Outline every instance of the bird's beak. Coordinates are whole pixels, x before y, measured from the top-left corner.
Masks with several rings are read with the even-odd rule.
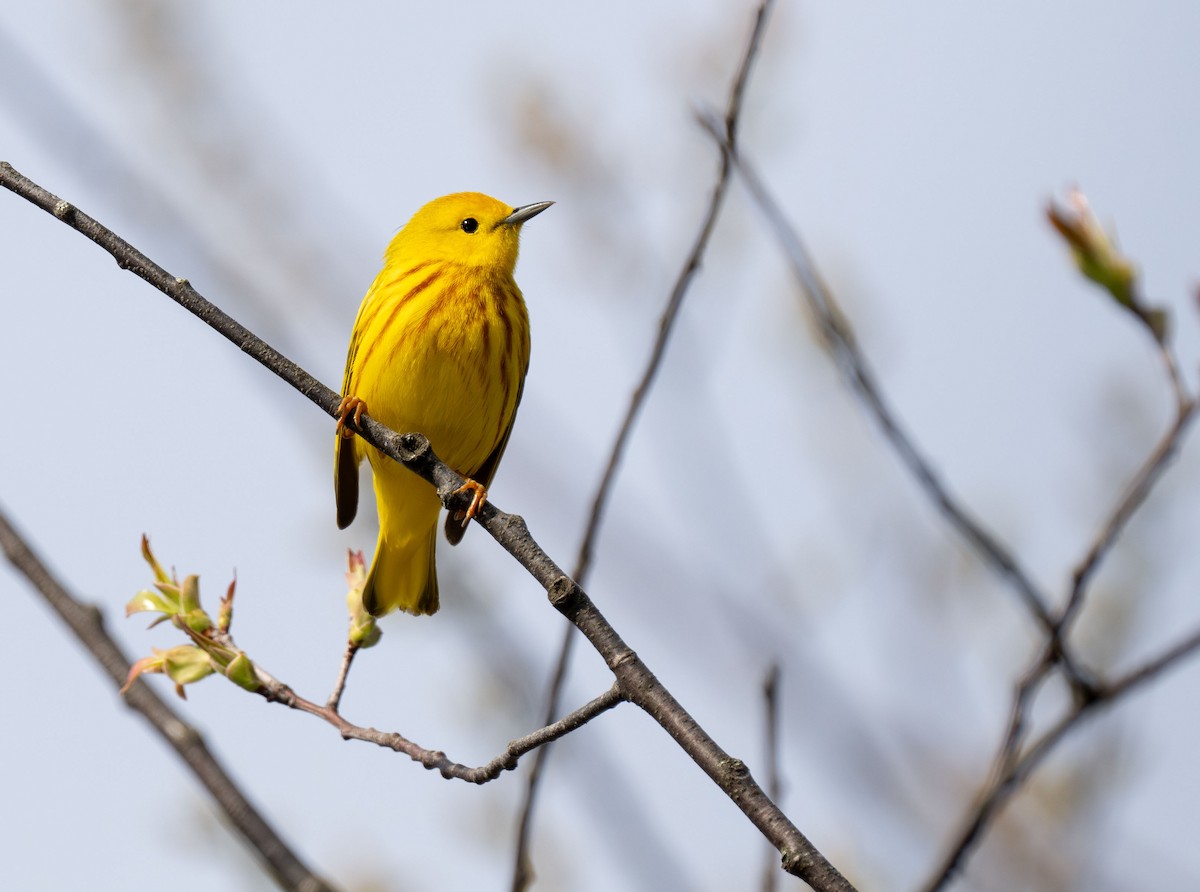
[[[555,203],[552,201],[543,201],[515,208],[512,213],[501,221],[502,224],[511,225],[515,226],[521,224],[545,210]]]

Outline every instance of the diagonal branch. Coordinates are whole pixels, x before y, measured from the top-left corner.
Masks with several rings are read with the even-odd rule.
[[[1189,397],[1177,374],[1170,374],[1171,382],[1178,400],[1176,417],[1144,463],[1131,480],[1122,496],[1097,535],[1087,554],[1074,571],[1070,595],[1058,623],[1064,635],[1082,605],[1087,585],[1131,518],[1141,506],[1178,451],[1186,430],[1197,414],[1197,403]],[[1177,367],[1171,350],[1164,346],[1161,351],[1166,358],[1167,367],[1173,370]]]
[[[134,273],[192,313],[257,361],[285,380],[329,415],[334,418],[339,396],[282,354],[258,338],[246,328],[199,294],[186,279],[173,276],[112,231],[19,173],[8,162],[0,162],[0,184],[77,231],[112,255],[120,268]]]
[[[505,513],[488,500],[481,508],[475,520],[547,590],[552,605],[580,630],[612,670],[622,696],[653,718],[718,786],[781,853],[783,869],[809,883],[817,892],[851,892],[852,886],[763,791],[740,760],[730,757],[695,721],[613,629],[581,587],[568,578],[530,535],[522,517]],[[334,418],[339,396],[206,300],[185,280],[175,278],[100,223],[16,172],[8,163],[0,162],[0,184],[50,213],[111,253],[122,268],[132,271],[174,299],[295,388]],[[463,478],[435,456],[426,437],[416,433],[395,433],[364,414],[358,432],[368,442],[432,484],[445,505],[458,508]]]
[[[743,100],[752,67],[758,55],[773,0],[764,0],[758,8],[753,26],[732,84],[724,118],[724,139],[717,178],[695,239],[669,295],[658,325],[658,332],[642,376],[632,393],[628,407],[610,451],[609,458],[595,493],[575,563],[574,579],[585,585],[591,567],[595,544],[619,468],[633,430],[664,358],[667,345],[684,299],[700,267],[726,195],[732,174],[730,155],[724,144],[736,145]],[[522,892],[532,880],[528,849],[533,810],[544,766],[551,747],[538,750],[529,773],[519,819],[511,892]],[[569,625],[564,631],[559,653],[547,692],[543,724],[550,722],[558,711],[575,639],[574,631]]]
[[[136,683],[126,692],[125,703],[141,714],[164,741],[175,751],[213,798],[230,823],[257,854],[279,887],[297,892],[331,892],[332,887],[313,873],[261,815],[209,750],[199,732],[184,722],[172,708],[145,683]],[[0,511],[0,547],[14,568],[24,576],[58,614],[118,688],[126,680],[131,664],[105,629],[100,610],[82,604],[68,592],[33,551],[4,515]]]
[[[760,48],[772,0],[764,0],[759,7],[753,27],[732,85],[723,124],[720,167],[710,200],[691,248],[671,291],[659,322],[657,336],[643,374],[631,396],[630,403],[611,449],[608,462],[596,491],[575,566],[575,578],[581,582],[587,579],[595,543],[616,475],[635,424],[663,361],[668,341],[684,299],[702,263],[731,179],[731,153],[736,142],[744,94],[752,67]]]
[[[1092,684],[1089,671],[1078,664],[1062,643],[1048,597],[1033,580],[1014,555],[981,521],[977,520],[941,480],[927,457],[921,452],[886,399],[867,360],[834,297],[825,286],[801,238],[750,163],[734,151],[732,159],[748,191],[784,248],[794,275],[835,356],[853,388],[900,459],[948,523],[970,544],[980,558],[1008,583],[1050,639],[1073,687],[1086,693]],[[713,120],[702,118],[702,123],[714,138],[728,146]]]

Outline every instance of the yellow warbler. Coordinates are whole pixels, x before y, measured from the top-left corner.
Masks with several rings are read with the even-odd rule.
[[[513,278],[521,224],[553,204],[546,201],[514,208],[481,193],[458,193],[439,198],[422,207],[388,245],[383,268],[362,301],[354,326],[345,370],[335,452],[335,491],[338,527],[345,528],[355,517],[358,498],[358,466],[365,455],[372,466],[380,526],[379,539],[363,594],[364,607],[376,617],[397,609],[416,614],[433,614],[439,606],[434,554],[440,501],[429,484],[358,437],[345,425],[365,413],[397,432],[423,432],[439,457],[463,476],[473,497],[470,509],[447,517],[446,536],[453,545],[462,539],[466,525],[482,503],[510,436],[530,356],[529,324],[523,297]]]

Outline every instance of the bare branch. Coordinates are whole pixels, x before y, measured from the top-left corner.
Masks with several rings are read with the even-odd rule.
[[[817,892],[847,892],[854,887],[837,871],[754,781],[744,763],[727,755],[691,717],[612,628],[580,586],[568,578],[530,535],[522,517],[505,513],[488,500],[474,519],[547,590],[552,605],[582,632],[614,673],[621,695],[651,716],[726,794],[781,853],[783,869],[807,881]],[[49,212],[110,252],[121,267],[132,271],[187,308],[334,417],[339,396],[203,298],[186,280],[176,279],[101,224],[24,177],[6,163],[0,161],[0,184]],[[460,508],[463,478],[436,457],[425,436],[417,433],[396,433],[364,415],[356,431],[368,442],[432,484],[447,508]]]
[[[529,842],[535,805],[543,771],[551,747],[548,745],[539,749],[532,760],[519,813],[511,888],[512,892],[523,892],[532,881],[534,876],[529,855]],[[561,696],[574,643],[576,630],[569,622],[564,628],[559,653],[548,689],[542,724],[548,724],[559,711]]]
[[[1178,451],[1184,434],[1196,414],[1197,404],[1187,394],[1177,374],[1177,365],[1169,348],[1164,346],[1161,351],[1168,369],[1171,383],[1179,403],[1175,419],[1131,481],[1109,517],[1100,529],[1087,554],[1074,571],[1071,592],[1058,624],[1062,634],[1067,630],[1082,605],[1088,583],[1132,516],[1141,506]]]
[[[1200,628],[1182,640],[1115,681],[1108,684],[1101,692],[1103,698],[1111,701],[1146,683],[1172,668],[1181,661],[1200,651]]]
[[[131,687],[124,698],[127,705],[142,715],[156,732],[179,756],[210,794],[229,822],[256,853],[276,883],[282,888],[299,892],[330,892],[333,888],[310,869],[266,821],[209,750],[199,732],[182,720],[175,711],[146,684],[138,682]],[[131,664],[104,628],[101,612],[96,608],[83,605],[64,588],[0,511],[0,545],[12,566],[25,577],[70,628],[83,646],[100,665],[118,689],[129,674]]]
[[[1008,580],[1032,613],[1045,628],[1052,626],[1048,600],[1011,553],[966,510],[941,482],[928,459],[921,453],[882,394],[872,371],[832,293],[826,288],[799,235],[752,167],[741,156],[735,156],[735,163],[749,192],[783,246],[795,276],[810,307],[857,394],[874,417],[899,457],[950,523],[1002,577]]]
[[[712,120],[706,117],[700,120],[713,137],[725,144],[746,187],[783,247],[806,300],[854,391],[879,425],[887,441],[945,519],[969,543],[981,560],[1009,584],[1051,640],[1073,686],[1086,693],[1092,684],[1091,675],[1062,645],[1048,598],[1008,548],[952,494],[903,426],[884,396],[869,365],[832,293],[826,288],[799,235],[751,165],[728,145]]]
[[[349,641],[333,688],[325,707],[335,713],[339,710],[340,702],[345,686],[350,668],[356,655],[361,646],[356,641]]]
[[[950,884],[1006,804],[1061,741],[1101,707],[1110,706],[1127,695],[1200,651],[1200,629],[1114,682],[1100,686],[1092,699],[1076,701],[1072,709],[1018,756],[1015,750],[1007,755],[1008,763],[992,780],[974,808],[970,812],[930,879],[922,888],[924,892],[939,892]],[[1027,716],[1027,706],[1023,704],[1018,708],[1024,721]]]
[[[1176,355],[1169,343],[1165,341],[1159,344],[1159,354],[1166,374],[1171,385],[1175,401],[1177,414],[1183,414],[1192,401],[1189,391],[1181,373]]]
[[[933,873],[933,878],[923,888],[923,892],[934,892],[944,887],[961,868],[971,851],[982,841],[983,835],[996,815],[1004,800],[1016,790],[1014,779],[1028,730],[1029,712],[1036,694],[1054,666],[1053,653],[1045,649],[1035,663],[1017,685],[1006,733],[995,756],[985,792],[979,799],[977,805],[964,821],[949,850]]]
[[[685,296],[701,264],[727,192],[732,173],[729,152],[722,146],[718,175],[697,234],[669,295],[659,322],[658,333],[643,373],[631,396],[629,405],[609,453],[609,458],[595,493],[574,567],[574,579],[585,585],[589,574],[595,544],[614,482],[628,442],[664,357],[668,341]],[[758,8],[753,26],[730,90],[724,121],[724,142],[731,146],[736,144],[743,99],[753,64],[758,54],[773,0],[763,0]],[[528,851],[533,810],[545,762],[552,748],[546,747],[538,751],[528,777],[519,817],[511,892],[522,892],[532,880]],[[574,630],[568,625],[564,630],[559,653],[547,692],[544,721],[549,722],[557,712],[575,640]]]
[[[520,757],[579,728],[594,718],[619,704],[624,698],[617,685],[566,716],[509,743],[503,752],[484,765],[473,767],[452,761],[442,751],[424,748],[400,734],[357,725],[347,720],[331,705],[319,705],[298,695],[290,688],[255,666],[262,685],[257,692],[266,699],[322,719],[338,730],[343,739],[363,741],[404,754],[427,769],[436,770],[445,778],[481,785],[496,779],[505,772],[516,768]]]
[[[779,721],[778,692],[780,672],[779,663],[773,663],[768,671],[763,684],[764,724],[764,751],[767,775],[767,792],[773,801],[780,802],[782,789],[779,772]],[[776,892],[778,872],[775,868],[773,859],[769,859],[764,868],[760,888],[765,892]]]
[[[700,266],[726,194],[731,176],[731,153],[734,149],[744,94],[750,73],[760,47],[772,1],[764,0],[757,10],[755,22],[732,85],[725,115],[720,168],[710,199],[695,240],[671,291],[659,323],[658,333],[642,377],[632,393],[629,406],[610,452],[610,457],[595,495],[575,566],[575,578],[582,583],[586,580],[590,567],[594,545],[616,474],[632,431],[662,362],[670,335],[684,298]]]

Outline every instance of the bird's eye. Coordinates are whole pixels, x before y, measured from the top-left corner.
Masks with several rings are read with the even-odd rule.
[[[460,227],[465,233],[472,234],[476,232],[478,228],[478,221],[474,218],[468,217],[461,222]]]

